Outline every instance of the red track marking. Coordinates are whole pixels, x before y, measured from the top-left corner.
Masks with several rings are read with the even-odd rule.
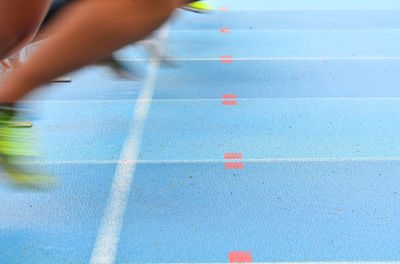
[[[252,253],[250,252],[246,252],[243,251],[239,252],[229,252],[229,263],[252,263],[253,261]]]
[[[224,155],[224,159],[242,159],[243,157],[242,153],[225,153]]]
[[[223,94],[222,97],[224,99],[235,99],[238,97],[234,94]]]
[[[225,34],[230,33],[230,29],[226,27],[221,27],[220,29],[220,33],[224,34],[225,32]]]
[[[236,106],[237,105],[237,101],[222,101],[222,105],[227,106]]]
[[[229,9],[225,6],[222,6],[221,8],[220,6],[218,10],[221,12],[227,12],[228,10]]]
[[[224,55],[220,57],[221,61],[221,63],[232,63],[233,61],[233,57],[229,55]]]
[[[225,168],[228,169],[243,169],[244,165],[243,166],[243,162],[239,162],[237,161],[235,162],[225,162]],[[225,153],[224,155],[224,159],[227,160],[241,160],[243,157],[242,153]]]
[[[222,97],[222,105],[232,106],[237,105],[237,101],[236,100],[237,96],[234,94],[223,94]]]
[[[226,162],[225,165],[225,169],[243,169],[244,167],[243,163],[241,162]]]

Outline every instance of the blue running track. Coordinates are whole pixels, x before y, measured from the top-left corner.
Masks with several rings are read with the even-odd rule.
[[[220,0],[213,2],[217,10],[207,16],[180,11],[169,25],[165,43],[173,65],[159,65],[158,60],[151,60],[143,47],[129,46],[118,52],[118,56],[138,72],[138,80],[115,80],[105,68],[89,67],[72,74],[72,83],[50,84],[22,102],[35,110],[34,128],[41,134],[46,167],[62,181],[55,189],[40,192],[14,189],[5,183],[0,183],[0,263],[217,263],[247,259],[254,262],[400,262],[400,2],[396,0],[246,0]]]

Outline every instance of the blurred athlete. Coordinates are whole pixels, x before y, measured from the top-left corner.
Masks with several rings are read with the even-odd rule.
[[[22,160],[37,156],[37,150],[32,144],[32,136],[28,129],[24,129],[15,125],[18,118],[18,111],[15,105],[19,100],[31,91],[44,84],[60,76],[89,64],[95,63],[111,56],[113,52],[127,45],[145,38],[164,23],[173,13],[176,8],[182,7],[199,12],[209,11],[210,7],[204,1],[170,0],[91,0],[55,1],[50,13],[48,12],[51,5],[51,0],[1,0],[0,5],[0,61],[16,53],[36,37],[43,20],[50,21],[48,25],[41,34],[49,37],[33,56],[25,63],[6,75],[0,86],[0,163],[10,181],[18,186],[35,187],[45,187],[52,181],[50,177],[29,167],[24,166]],[[3,67],[12,67],[7,62],[2,61]]]

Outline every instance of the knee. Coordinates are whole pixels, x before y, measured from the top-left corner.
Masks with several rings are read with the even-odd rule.
[[[5,59],[6,57],[12,49],[18,45],[19,40],[21,37],[19,33],[14,31],[12,31],[9,29],[5,30],[1,30],[0,33],[0,59]]]
[[[0,47],[1,52],[0,57],[4,57],[10,51],[27,39],[35,33],[35,29],[31,27],[22,28],[9,26],[5,29],[0,30]]]

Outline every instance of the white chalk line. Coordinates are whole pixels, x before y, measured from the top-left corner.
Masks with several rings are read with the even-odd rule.
[[[354,61],[369,61],[367,60],[376,61],[384,61],[386,60],[391,61],[396,60],[400,60],[400,56],[345,56],[313,57],[233,57],[233,63],[236,61],[326,61],[333,60],[335,61],[340,60],[349,61],[353,60]],[[170,57],[167,61],[174,62],[197,61],[219,61],[222,59],[219,57],[206,57],[200,58],[178,57]],[[129,59],[119,58],[120,61],[132,62],[149,61],[149,59],[145,58],[135,58]],[[232,55],[230,54],[220,54],[223,55]]]
[[[255,27],[250,29],[245,25],[241,27],[228,27],[231,34],[232,32],[243,33],[247,33],[251,32],[256,33],[272,32],[270,33],[283,32],[297,32],[295,33],[302,32],[312,33],[335,32],[357,32],[364,31],[369,32],[367,31],[383,32],[387,31],[388,32],[398,33],[400,30],[400,28],[394,27],[362,27],[358,28],[354,27],[342,28],[311,27],[303,28],[259,28]],[[193,29],[178,28],[170,31],[176,33],[199,33],[203,32],[208,34],[209,33],[221,34],[220,32],[220,28],[216,29],[205,28]]]
[[[321,261],[319,262],[252,262],[252,264],[395,264],[400,263],[399,261],[380,261],[382,262],[376,261],[356,261],[348,262],[350,261],[337,262]],[[194,263],[188,262],[179,262],[173,263],[162,262],[158,263],[151,263],[154,264],[192,264]],[[227,262],[196,262],[196,264],[227,264]]]
[[[90,99],[86,100],[78,99],[79,100],[71,99],[63,99],[57,100],[58,99],[45,100],[47,99],[39,100],[25,100],[20,103],[39,103],[43,102],[48,103],[69,103],[67,104],[74,103],[126,103],[145,102],[149,103],[154,102],[190,102],[222,102],[222,92],[220,98],[182,98],[148,99],[139,98],[137,99],[104,99],[94,100]],[[378,97],[267,97],[263,98],[259,97],[240,97],[233,99],[236,101],[278,101],[343,101],[400,101],[400,96],[388,97],[382,97],[376,96]]]
[[[350,261],[337,262],[321,261],[319,262],[252,262],[252,264],[395,264],[400,263],[400,261],[380,261],[382,262],[376,261],[356,261],[348,262]],[[173,263],[162,262],[158,263],[151,263],[154,264],[192,264],[194,263],[188,262],[179,262]],[[225,264],[228,262],[196,262],[196,264]]]
[[[212,164],[225,163],[226,159],[175,159],[177,160],[169,159],[139,160],[135,159],[128,159],[122,160],[119,160],[61,160],[55,161],[27,162],[24,164],[53,165],[111,165],[116,164],[127,165],[150,164]],[[400,156],[398,157],[346,157],[338,158],[334,157],[330,158],[310,158],[306,157],[282,158],[269,158],[241,159],[240,161],[244,163],[322,163],[327,162],[331,163],[340,162],[400,162]]]
[[[293,7],[287,6],[289,7],[280,7],[262,8],[264,7],[256,8],[239,8],[235,7],[231,8],[228,7],[226,11],[221,12],[218,8],[213,12],[216,13],[222,13],[222,14],[231,12],[232,11],[238,12],[257,11],[313,11],[400,11],[400,7],[398,6],[368,7],[350,7],[352,6],[346,7],[310,7],[312,6],[306,7]],[[223,4],[220,6],[224,6]]]
[[[138,156],[145,122],[151,105],[146,103],[143,104],[139,102],[135,107],[133,115],[132,126],[121,153],[119,161],[112,184],[108,202],[107,203],[99,233],[95,243],[93,251],[91,256],[90,263],[96,263],[107,264],[115,262],[120,234],[122,226],[132,182],[136,167],[136,162],[125,163],[125,160],[136,161]],[[153,96],[157,72],[160,65],[160,59],[158,58],[150,62],[147,76],[142,90],[138,99],[150,100]],[[168,25],[165,25],[159,32],[159,37],[160,41],[164,41],[168,34]]]

